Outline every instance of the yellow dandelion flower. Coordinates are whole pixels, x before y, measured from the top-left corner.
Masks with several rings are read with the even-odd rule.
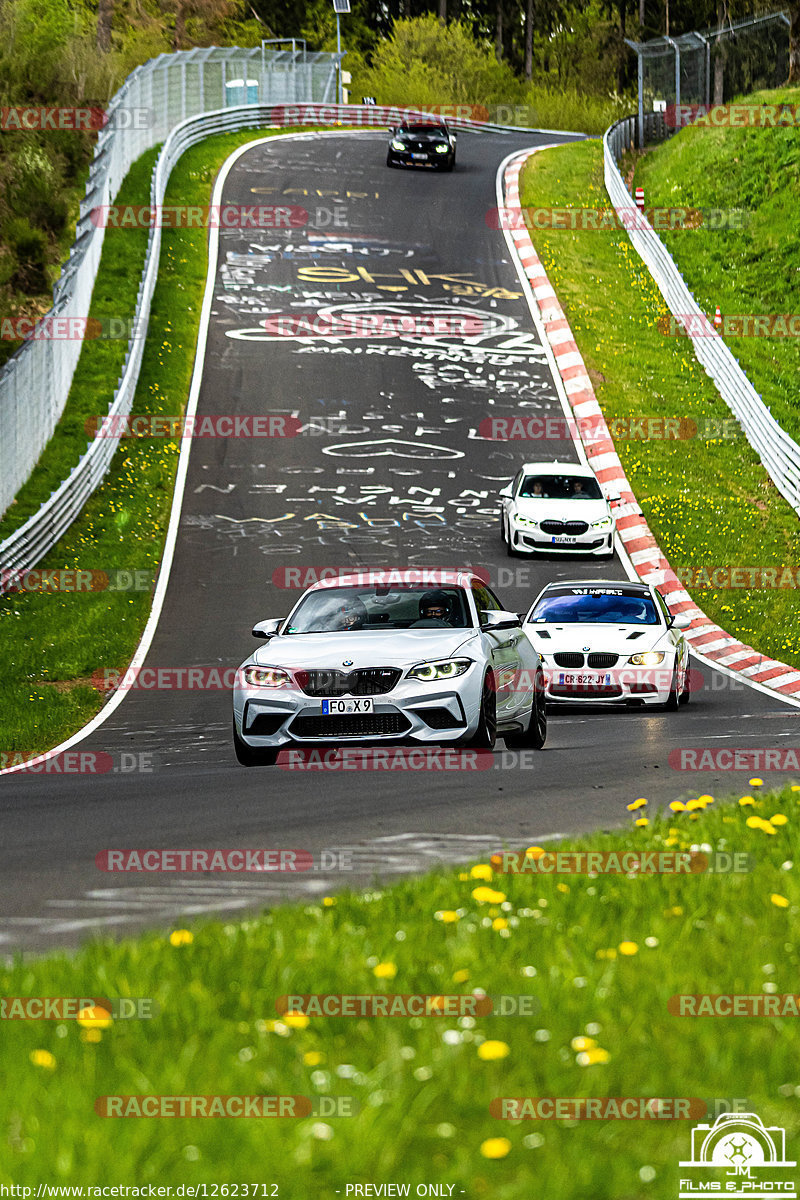
[[[30,1052],[29,1057],[31,1063],[35,1066],[50,1070],[55,1070],[56,1066],[56,1060],[53,1054],[46,1050],[40,1049]]]
[[[703,810],[705,807],[705,802],[698,798],[696,798],[688,801],[686,805],[686,809],[691,812],[697,810]]]
[[[770,896],[771,903],[777,907],[785,908],[789,906],[789,900],[780,894],[772,893]]]
[[[508,919],[500,917],[496,917],[492,923],[492,928],[497,931],[509,928],[508,927]]]
[[[110,1027],[113,1022],[110,1012],[106,1009],[100,1006],[88,1006],[80,1010],[76,1019],[79,1025],[85,1028],[105,1029]]]
[[[782,813],[778,813],[770,817],[769,821],[773,826],[776,825],[780,826],[785,824],[788,822],[788,818]]]
[[[337,902],[335,897],[325,896],[327,897],[323,897],[322,903],[324,907],[331,907],[336,905]]]
[[[395,964],[390,962],[383,962],[375,965],[373,972],[376,978],[383,979],[393,979],[397,973],[397,968]]]
[[[101,1030],[96,1028],[89,1028],[80,1030],[80,1036],[81,1040],[87,1043],[99,1043],[102,1039],[103,1034]]]
[[[758,787],[763,786],[763,779],[756,777],[749,780],[748,781],[749,786],[754,787]]]
[[[526,856],[533,859],[537,859],[545,854],[544,848],[537,846],[532,846],[527,848],[525,852]]]
[[[452,976],[453,983],[462,983],[468,981],[470,977],[470,971],[467,969],[459,969],[454,972]]]
[[[480,1152],[482,1156],[488,1159],[500,1159],[506,1157],[512,1148],[512,1143],[508,1138],[502,1137],[496,1137],[484,1140],[480,1146]]]
[[[175,930],[170,933],[169,940],[171,946],[178,947],[191,944],[194,939],[194,935],[189,930],[183,929]]]
[[[570,889],[568,885],[560,882],[556,886],[558,891],[565,894],[569,893]]]
[[[453,910],[439,910],[434,913],[434,918],[445,923],[452,923],[456,922],[460,919],[458,911]]]
[[[676,837],[672,837],[665,839],[664,844],[666,846],[672,846],[677,844],[679,839]]]
[[[323,1060],[323,1054],[318,1051],[308,1051],[303,1056],[303,1061],[305,1065],[312,1067],[318,1066]]]
[[[755,799],[751,796],[747,795],[743,796],[739,799],[739,806],[745,807],[755,805]]]
[[[506,900],[506,894],[485,886],[474,888],[471,894],[474,899],[480,903],[499,904]]]
[[[635,825],[639,827],[648,826],[650,822],[648,818],[644,817],[640,817],[635,821]]]
[[[596,1046],[597,1044],[595,1040],[589,1037],[583,1036],[577,1036],[572,1039],[570,1045],[573,1051],[578,1052],[586,1051]]]
[[[484,1061],[495,1061],[507,1057],[510,1052],[510,1047],[506,1042],[497,1040],[488,1040],[483,1042],[478,1046],[477,1053],[479,1058]]]
[[[609,1052],[600,1047],[594,1047],[577,1055],[577,1063],[581,1066],[586,1066],[606,1063],[611,1060]]]
[[[296,1011],[285,1013],[282,1019],[284,1024],[290,1028],[303,1029],[309,1025],[310,1019],[306,1013]]]
[[[635,801],[627,805],[627,811],[635,811],[647,805],[648,801],[644,798],[637,798]]]
[[[794,792],[796,792],[800,791],[800,785],[791,785],[790,790]]]
[[[483,880],[486,882],[491,882],[493,878],[494,873],[491,866],[485,863],[480,863],[472,867],[469,874],[470,878]]]
[[[704,794],[700,796],[699,795],[698,799],[706,804],[714,803],[714,797],[709,794]]]
[[[686,810],[686,805],[681,802],[676,800],[670,803],[669,806],[670,810],[674,812],[680,812]]]
[[[619,953],[625,956],[632,956],[637,954],[639,949],[638,944],[632,941],[624,941],[618,945]]]

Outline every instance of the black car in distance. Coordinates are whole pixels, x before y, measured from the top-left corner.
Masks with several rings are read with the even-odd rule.
[[[387,154],[387,166],[420,166],[439,170],[452,171],[455,165],[456,153],[456,134],[450,130],[443,118],[423,116],[419,118],[404,120],[400,126],[390,129],[390,139]]]

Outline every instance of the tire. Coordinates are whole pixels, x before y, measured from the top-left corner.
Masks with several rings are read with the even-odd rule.
[[[676,711],[680,704],[678,693],[678,671],[677,661],[673,670],[669,695],[663,707],[667,711]]]
[[[521,750],[528,749],[540,750],[544,748],[547,735],[547,718],[544,676],[540,669],[536,676],[533,699],[533,703],[527,727],[523,732],[505,735],[505,743],[508,748]]]
[[[493,685],[491,676],[488,672],[484,680],[478,726],[474,734],[464,744],[470,749],[494,750],[497,738],[496,689]]]
[[[687,658],[687,664],[684,679],[684,686],[678,701],[680,706],[684,706],[688,704],[691,698],[689,662]]]
[[[279,749],[273,748],[256,749],[249,746],[239,737],[234,718],[233,731],[233,737],[234,753],[239,764],[246,767],[276,765]]]
[[[386,165],[390,168],[394,168],[395,164],[391,156],[387,154]]]
[[[511,532],[505,514],[502,519],[503,521],[503,538],[506,548],[506,554],[508,558],[514,558],[518,557],[518,553],[511,544]]]
[[[445,165],[443,169],[447,172],[453,172],[455,165],[455,158],[454,158]]]

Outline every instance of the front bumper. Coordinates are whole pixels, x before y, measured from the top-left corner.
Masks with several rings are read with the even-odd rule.
[[[451,149],[446,153],[438,153],[434,150],[426,151],[416,151],[406,150],[400,151],[390,148],[388,152],[388,158],[395,164],[410,166],[431,167],[435,168],[447,165],[453,162],[455,152]]]
[[[596,555],[606,555],[613,551],[614,529],[602,530],[589,530],[585,533],[556,540],[553,535],[549,535],[537,529],[516,526],[512,523],[510,527],[510,533],[512,548],[520,553],[553,553],[564,552],[589,556]]]
[[[233,696],[234,715],[238,735],[251,748],[275,748],[296,745],[368,745],[382,742],[455,743],[471,736],[476,730],[480,713],[482,674],[476,662],[465,672],[455,688],[451,680],[444,684],[422,684],[418,681],[402,679],[390,693],[373,697],[373,713],[322,715],[322,697],[308,697],[298,688],[265,689],[235,688]]]
[[[608,703],[625,704],[633,701],[642,702],[646,705],[662,705],[667,701],[671,688],[674,663],[666,660],[660,666],[651,668],[631,666],[627,664],[605,669],[579,668],[566,668],[550,663],[544,663],[547,701],[557,703]]]

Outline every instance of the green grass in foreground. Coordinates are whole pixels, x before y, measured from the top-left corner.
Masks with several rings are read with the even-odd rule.
[[[639,159],[634,184],[644,186],[647,206],[685,206],[706,209],[743,210],[748,218],[745,228],[665,232],[661,236],[702,309],[713,316],[717,304],[725,315],[800,314],[800,130],[796,127],[758,128],[708,128],[698,126],[687,128]],[[800,337],[727,337],[728,346],[774,416],[793,438],[800,439],[800,412],[796,387],[800,372]],[[800,87],[755,93],[744,98],[743,103],[799,105]]]
[[[800,1023],[791,1017],[705,1018],[671,1016],[666,1006],[672,994],[797,992],[800,834],[800,786],[765,795],[754,785],[755,800],[746,807],[726,803],[653,818],[648,825],[578,839],[562,849],[675,851],[695,846],[750,855],[750,871],[738,874],[556,876],[491,874],[487,860],[471,872],[444,870],[363,894],[345,893],[317,904],[282,907],[239,924],[197,923],[179,939],[162,932],[0,968],[0,995],[149,997],[160,1012],[152,1020],[118,1020],[105,1030],[81,1028],[77,1022],[3,1022],[3,1061],[13,1085],[0,1096],[0,1183],[277,1183],[283,1199],[333,1195],[350,1183],[422,1183],[454,1183],[454,1194],[508,1200],[545,1194],[555,1200],[674,1199],[689,1144],[691,1121],[501,1121],[487,1109],[495,1097],[657,1097],[740,1098],[766,1122],[786,1127],[788,1148],[797,1143]],[[332,993],[470,994],[475,988],[491,995],[533,996],[541,1006],[535,1017],[279,1019],[275,999],[283,994]],[[352,1095],[360,1107],[356,1117],[288,1119],[103,1119],[94,1113],[96,1097],[122,1095]]]
[[[100,709],[105,698],[90,684],[93,672],[127,667],[150,612],[151,592],[105,591],[82,593],[21,593],[0,598],[0,757],[47,750],[77,729]],[[102,487],[91,497],[77,521],[36,569],[156,571],[161,558],[180,446],[178,439],[123,440]],[[207,233],[204,229],[165,230],[146,346],[132,412],[174,415],[183,412],[187,400],[207,265]],[[10,534],[65,476],[86,447],[86,417],[104,415],[124,357],[125,342],[94,342],[85,345],[65,413],[33,476],[0,526],[0,540]],[[132,314],[147,231],[109,230],[90,312],[94,316]],[[172,174],[165,204],[207,204],[218,169],[235,148],[272,132],[252,130],[210,138],[186,153]],[[147,202],[153,150],[135,164],[120,190],[125,203]]]
[[[660,294],[624,231],[532,231],[533,241],[567,315],[606,418],[688,418],[698,422],[729,419],[731,414],[695,357],[687,339],[666,337],[659,332],[658,319],[669,313]],[[800,563],[800,528],[797,517],[775,488],[747,441],[739,439],[617,440],[616,450],[653,534],[674,569],[717,566],[778,567]],[[714,590],[689,587],[694,599],[715,622],[764,654],[800,666],[796,592],[792,590]],[[522,206],[610,208],[603,182],[601,145],[586,141],[542,152],[529,159],[520,178]]]

